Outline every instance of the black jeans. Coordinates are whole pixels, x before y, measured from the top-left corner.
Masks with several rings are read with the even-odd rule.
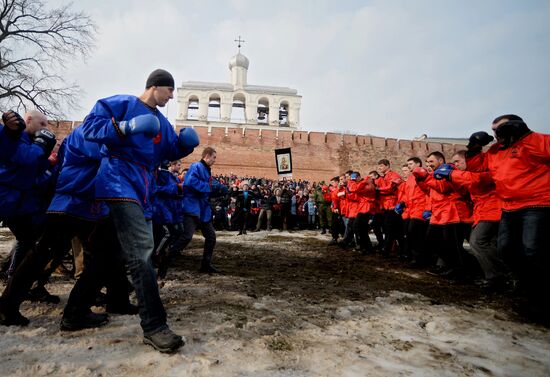
[[[369,223],[370,215],[367,213],[359,213],[354,223],[354,232],[357,240],[362,251],[369,252],[373,251],[373,247],[369,235]]]
[[[340,235],[344,233],[344,224],[341,215],[333,212],[332,217],[332,222],[330,231],[333,240],[337,240],[338,239]]]
[[[113,222],[110,220],[98,222],[88,235],[87,239],[81,239],[83,249],[84,265],[83,271],[70,293],[65,310],[65,315],[77,315],[87,312],[94,302],[98,293],[103,286],[107,287],[106,305],[110,308],[125,307],[129,304],[126,273],[126,262],[118,240]]]
[[[18,311],[21,303],[33,283],[41,277],[45,268],[50,261],[56,259],[61,259],[66,251],[67,240],[70,241],[75,235],[85,241],[95,227],[95,223],[76,219],[61,215],[48,215],[46,222],[44,233],[35,247],[26,256],[15,270],[4,291],[0,302],[3,311]]]
[[[4,222],[16,238],[16,242],[11,255],[11,262],[7,272],[8,276],[12,276],[18,266],[25,257],[28,252],[34,248],[36,242],[42,234],[45,224],[45,216],[38,216],[26,215],[24,216],[19,216]]]
[[[548,300],[548,293],[550,289],[550,238],[548,234],[550,227],[550,208],[527,208],[517,211],[503,212],[499,228],[497,246],[499,254],[518,276],[525,292],[533,305],[544,306],[546,311],[550,314],[550,304]]]
[[[196,229],[200,229],[205,239],[204,250],[203,254],[202,265],[210,265],[212,261],[213,253],[216,242],[216,235],[215,230],[211,221],[207,222],[201,222],[198,217],[194,216],[185,215],[183,225],[184,229],[182,239],[182,247],[185,248],[190,242]]]
[[[468,258],[463,247],[464,235],[464,224],[460,223],[454,223],[452,224],[446,224],[442,225],[430,224],[428,228],[428,235],[427,239],[431,247],[432,255],[436,256],[442,259],[446,267],[458,270],[463,272],[466,268],[468,264]]]
[[[426,241],[428,225],[428,221],[412,218],[408,222],[406,230],[407,246],[407,254],[411,256],[415,261],[421,264],[429,264],[429,257],[428,253],[426,249]]]
[[[384,247],[383,252],[389,255],[393,247],[394,242],[397,241],[400,249],[400,254],[404,253],[404,239],[402,219],[394,210],[384,210],[384,222],[383,226],[384,234]]]

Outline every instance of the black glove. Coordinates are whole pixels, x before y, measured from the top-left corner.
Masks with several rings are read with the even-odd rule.
[[[472,157],[481,152],[483,146],[488,145],[495,138],[484,131],[480,131],[474,133],[470,136],[468,145],[467,146],[467,157]]]
[[[494,140],[494,137],[488,134],[488,133],[484,131],[480,131],[474,133],[470,136],[468,145],[467,146],[468,149],[478,147],[482,147],[488,145],[490,142]]]
[[[526,123],[520,120],[513,120],[504,123],[498,126],[494,131],[498,141],[501,145],[502,148],[507,148],[516,141],[526,134],[530,132],[530,130],[527,126]]]
[[[46,156],[49,156],[56,144],[56,139],[55,135],[50,131],[46,129],[41,129],[35,133],[34,138],[34,144],[39,145],[44,151]]]
[[[18,138],[26,127],[24,119],[16,112],[12,111],[7,112],[2,114],[2,121],[5,127],[5,131],[10,137]]]

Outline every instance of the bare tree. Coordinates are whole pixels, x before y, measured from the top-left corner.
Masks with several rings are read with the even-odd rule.
[[[68,108],[78,107],[77,98],[81,91],[76,84],[66,82],[62,72],[67,62],[76,58],[87,58],[93,46],[96,27],[91,18],[84,13],[71,10],[72,3],[56,9],[48,9],[42,0],[0,0],[0,100],[1,110],[14,109],[20,110],[34,107],[54,118],[62,117]]]

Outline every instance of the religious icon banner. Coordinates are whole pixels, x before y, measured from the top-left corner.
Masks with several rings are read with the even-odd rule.
[[[292,163],[291,148],[284,148],[280,149],[275,149],[275,158],[276,162],[277,172],[280,177],[287,177],[292,176]]]

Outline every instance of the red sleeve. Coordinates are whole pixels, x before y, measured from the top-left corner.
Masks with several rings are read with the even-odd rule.
[[[488,186],[494,183],[489,172],[483,172],[477,173],[466,171],[454,170],[451,175],[452,182],[459,186],[464,187],[470,190],[472,186]]]
[[[441,180],[436,180],[433,175],[429,175],[425,180],[419,182],[417,181],[418,186],[424,191],[428,189],[432,189],[442,194],[446,194],[452,192],[453,190],[452,186],[449,182]]]
[[[478,172],[488,171],[489,170],[488,165],[488,160],[487,153],[483,152],[480,153],[472,157],[466,157],[467,170],[469,171]]]

